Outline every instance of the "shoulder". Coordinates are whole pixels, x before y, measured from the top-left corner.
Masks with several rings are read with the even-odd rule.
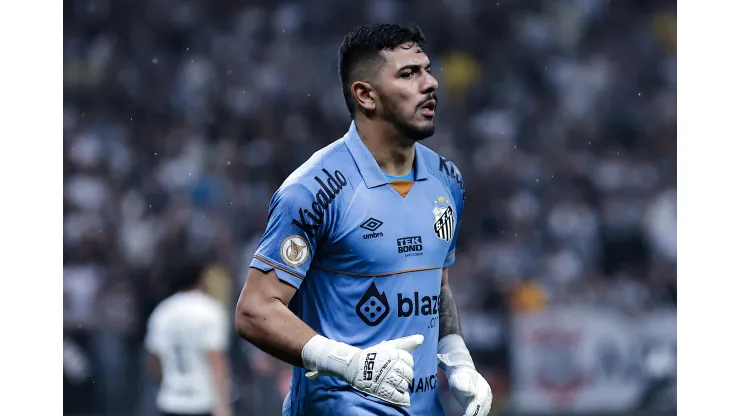
[[[455,198],[464,201],[465,197],[465,188],[462,173],[455,163],[427,147],[417,143],[417,149],[420,159],[425,165],[430,174],[435,177],[447,187]]]
[[[306,200],[315,198],[319,192],[327,193],[326,197],[333,199],[330,194],[336,195],[347,190],[347,188],[354,188],[355,179],[357,175],[357,168],[343,140],[340,139],[314,153],[311,157],[288,176],[277,191],[276,195],[284,196],[288,195],[292,197]]]
[[[167,316],[171,307],[172,299],[172,295],[159,303],[153,310],[149,317],[148,321],[150,327],[157,325],[161,325],[162,322],[167,319]]]
[[[217,300],[206,294],[202,294],[199,300],[200,305],[204,315],[210,320],[221,321],[226,317],[226,312],[222,304],[217,301]]]
[[[270,205],[270,217],[283,216],[297,226],[311,238],[337,225],[339,218],[354,196],[358,184],[362,183],[360,179],[359,171],[344,141],[341,139],[320,150],[289,175],[273,196]]]

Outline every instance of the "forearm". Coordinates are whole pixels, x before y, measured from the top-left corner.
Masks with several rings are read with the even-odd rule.
[[[264,301],[257,304],[246,301],[245,303],[253,306],[239,308],[236,318],[237,331],[242,338],[250,342],[262,350],[275,357],[294,366],[303,366],[302,355],[302,350],[307,341],[317,334],[277,299],[273,301]]]
[[[228,411],[229,407],[230,385],[230,380],[228,366],[228,361],[224,352],[209,352],[209,358],[214,390],[216,398],[216,408],[220,410],[219,414],[223,414]]]
[[[441,361],[442,368],[446,371],[448,365],[465,365],[474,367],[471,357],[462,337],[462,334],[457,307],[450,287],[446,282],[441,286],[439,308],[440,320],[438,352],[445,357]]]
[[[222,377],[218,377],[214,379],[214,386],[216,390],[217,400],[217,406],[221,409],[228,409],[230,404],[229,399],[230,394],[229,389],[230,385],[229,381],[229,377],[224,373]]]
[[[152,352],[147,352],[147,372],[150,377],[154,380],[158,382],[162,381],[162,374],[161,363],[158,357]]]
[[[462,334],[457,307],[451,290],[449,284],[443,284],[441,287],[439,299],[439,339],[451,334],[456,334],[462,336]]]

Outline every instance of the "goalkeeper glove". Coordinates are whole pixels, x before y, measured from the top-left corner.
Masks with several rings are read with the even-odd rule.
[[[419,334],[382,342],[363,350],[344,343],[328,339],[319,335],[312,337],[302,348],[302,358],[304,367],[310,371],[306,375],[310,380],[323,375],[338,376],[359,391],[396,405],[410,406],[409,384],[414,376],[413,370],[414,360],[410,353],[423,343],[424,337]]]
[[[476,370],[469,352],[461,336],[454,334],[443,337],[438,344],[438,358],[439,364],[448,379],[451,391],[456,399],[465,409],[464,416],[487,416],[491,409],[493,397],[491,389],[487,382]]]

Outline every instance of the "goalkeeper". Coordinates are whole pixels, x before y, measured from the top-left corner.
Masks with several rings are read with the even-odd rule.
[[[464,187],[459,171],[451,162],[419,143],[433,134],[438,82],[431,72],[431,64],[424,51],[424,37],[417,27],[381,24],[358,27],[346,36],[339,49],[339,74],[344,96],[352,121],[346,135],[318,152],[287,178],[271,199],[266,230],[255,253],[237,308],[236,327],[241,336],[266,352],[295,366],[289,393],[283,404],[283,415],[444,415],[438,393],[437,366],[444,370],[454,395],[464,408],[466,416],[488,415],[493,397],[489,385],[476,370],[461,333],[456,307],[448,282],[448,271],[455,259],[455,247],[464,201]]]

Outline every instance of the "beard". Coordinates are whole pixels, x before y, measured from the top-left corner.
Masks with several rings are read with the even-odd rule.
[[[435,128],[433,120],[423,124],[416,124],[408,119],[414,116],[417,108],[411,117],[404,117],[400,107],[401,106],[387,98],[383,100],[386,104],[386,108],[384,112],[383,117],[389,122],[401,133],[406,137],[416,142],[423,140],[433,135],[435,131]]]

